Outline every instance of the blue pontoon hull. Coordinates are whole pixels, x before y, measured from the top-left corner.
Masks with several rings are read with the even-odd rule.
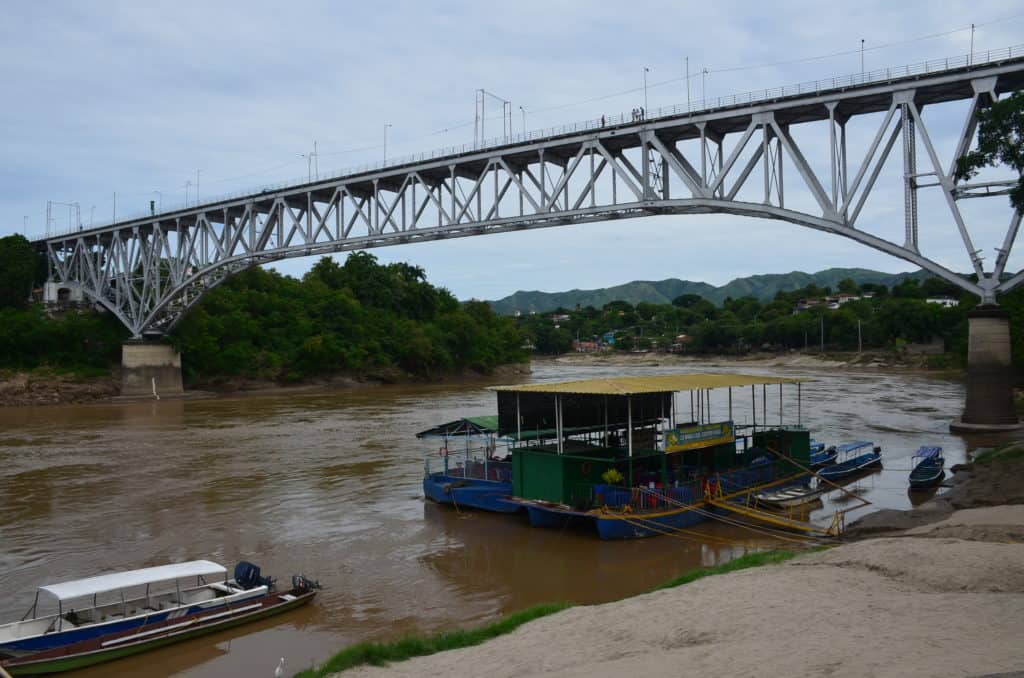
[[[468,508],[501,513],[514,513],[521,510],[521,505],[508,501],[513,491],[512,482],[507,482],[467,478],[447,475],[439,472],[425,476],[423,483],[424,496],[435,502],[459,508]]]

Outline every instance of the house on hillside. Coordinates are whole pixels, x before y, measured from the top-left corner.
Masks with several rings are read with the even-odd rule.
[[[957,307],[959,304],[959,300],[953,297],[946,295],[942,295],[940,296],[935,296],[926,298],[926,302],[932,304],[938,304],[944,307],[949,308]]]

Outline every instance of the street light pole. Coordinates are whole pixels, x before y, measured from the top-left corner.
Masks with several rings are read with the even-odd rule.
[[[519,108],[521,112],[522,116],[522,122],[523,132],[525,136],[526,130],[526,112],[523,106],[520,105]]]
[[[384,123],[384,138],[383,151],[384,161],[386,164],[387,158],[387,133],[388,129],[392,126],[390,123]]]
[[[645,66],[643,70],[643,79],[644,101],[644,117],[646,117],[648,106],[647,83],[647,75],[649,68]]]
[[[707,108],[706,100],[705,87],[706,82],[705,81],[708,70],[705,66],[702,69],[702,87],[701,91],[702,99],[702,107]]]
[[[197,169],[196,174],[196,181],[195,188],[196,186],[195,195],[195,201],[198,206],[199,200],[199,189],[200,177],[201,169]]]
[[[861,71],[862,77],[865,71],[864,60],[864,50],[865,40],[861,38]]]
[[[691,92],[690,83],[689,64],[688,55],[685,59],[685,74],[686,78],[687,100],[687,111],[689,112],[691,109]]]
[[[191,180],[186,180],[184,185],[185,189],[185,207],[188,207],[189,203],[189,191],[191,184]]]

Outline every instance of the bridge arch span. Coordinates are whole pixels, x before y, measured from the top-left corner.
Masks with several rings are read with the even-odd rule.
[[[295,257],[319,255],[408,243],[644,216],[720,213],[779,220],[846,238],[907,261],[995,304],[997,295],[1024,283],[1024,272],[1003,276],[1022,216],[1014,211],[989,269],[957,203],[964,199],[1006,195],[1016,180],[965,182],[955,176],[955,160],[972,147],[979,112],[1004,94],[1024,88],[1024,48],[1012,48],[971,61],[951,59],[774,90],[706,103],[699,111],[676,107],[653,112],[649,119],[604,118],[538,134],[532,133],[411,159],[302,184],[256,192],[38,241],[48,254],[53,282],[75,283],[124,322],[135,335],[166,333],[208,291],[244,268]],[[916,199],[920,190],[938,191],[948,209],[946,232],[961,239],[966,255],[963,269],[978,278],[974,283],[921,253]],[[898,244],[859,227],[863,206],[879,182],[893,181],[893,174],[882,171],[900,144],[903,169],[897,190],[904,196],[904,239]],[[969,106],[952,106],[953,114],[963,116],[962,132],[951,157],[940,158],[920,110],[964,100]],[[826,147],[802,148],[792,130],[802,124],[826,125]],[[873,114],[874,138],[849,142],[845,127],[851,119]],[[808,212],[786,208],[787,203],[812,205]]]

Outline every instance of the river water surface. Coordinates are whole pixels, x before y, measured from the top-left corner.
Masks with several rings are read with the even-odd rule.
[[[306,609],[73,674],[78,678],[101,676],[269,676],[283,655],[289,674],[323,660],[347,644],[482,623],[538,602],[596,603],[639,593],[695,567],[719,563],[753,549],[785,545],[759,533],[718,524],[700,526],[707,539],[663,537],[606,543],[581,533],[534,529],[517,517],[449,510],[422,501],[423,454],[434,448],[417,440],[414,433],[459,417],[496,413],[496,396],[485,388],[495,382],[392,386],[319,393],[286,393],[222,399],[0,409],[0,622],[18,619],[31,605],[36,585],[188,559],[210,559],[232,566],[238,559],[252,560],[285,582],[297,571],[319,579],[325,589]],[[966,439],[948,434],[948,423],[962,409],[962,384],[920,376],[827,369],[757,369],[735,364],[720,366],[570,366],[540,361],[528,381],[544,381],[699,370],[802,376],[817,380],[803,385],[800,418],[817,439],[832,443],[861,439],[883,446],[884,469],[848,487],[878,507],[907,508],[913,503],[905,482],[912,453],[923,443],[944,446],[948,466],[963,461],[967,450],[999,439]],[[750,422],[750,393],[733,396],[736,423]],[[787,424],[796,420],[796,388],[788,385],[782,392]],[[779,420],[778,389],[769,387],[766,401],[769,424]],[[724,395],[712,392],[712,417],[724,420],[727,406]],[[812,518],[826,523],[843,498],[816,511]],[[756,391],[757,419],[763,419],[761,389]],[[689,408],[689,396],[682,395],[678,406]]]

